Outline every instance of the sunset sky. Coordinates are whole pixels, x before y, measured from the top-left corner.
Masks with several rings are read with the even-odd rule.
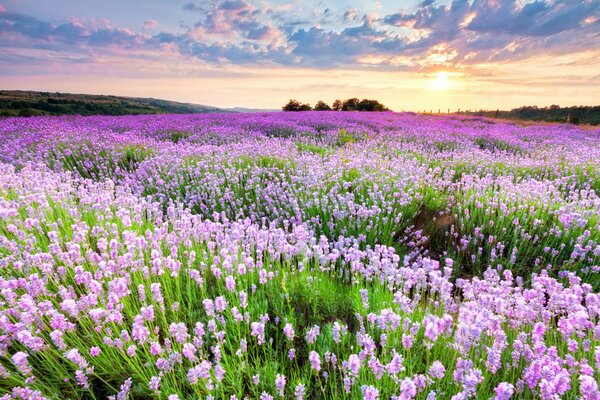
[[[509,108],[525,105],[600,105],[600,0],[512,1],[495,0],[455,1],[393,1],[341,0],[337,1],[233,0],[218,1],[104,0],[0,0],[0,88],[152,97],[224,107],[278,108],[290,98],[312,103],[350,97],[376,98],[395,110]]]

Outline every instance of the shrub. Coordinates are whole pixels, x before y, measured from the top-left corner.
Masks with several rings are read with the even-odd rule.
[[[283,111],[291,112],[304,111],[310,111],[311,109],[310,105],[306,103],[305,104],[301,104],[300,102],[296,100],[290,99],[288,103],[284,106],[282,108]]]
[[[322,101],[318,101],[315,105],[314,110],[317,111],[331,111],[332,109],[328,104]]]

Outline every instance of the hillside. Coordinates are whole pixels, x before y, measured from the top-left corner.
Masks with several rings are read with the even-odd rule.
[[[115,115],[138,114],[161,114],[165,113],[182,114],[190,114],[224,112],[235,112],[232,110],[222,109],[204,105],[177,102],[151,98],[141,98],[104,95],[97,95],[27,91],[14,91],[0,90],[0,116],[66,115]]]

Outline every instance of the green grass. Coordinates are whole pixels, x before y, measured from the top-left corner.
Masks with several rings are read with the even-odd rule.
[[[296,142],[296,145],[299,152],[307,152],[322,156],[323,157],[327,154],[328,150],[328,148],[326,147],[308,143]]]

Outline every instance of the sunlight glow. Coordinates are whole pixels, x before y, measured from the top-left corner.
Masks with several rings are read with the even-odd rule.
[[[439,71],[441,72],[436,72],[434,75],[434,80],[432,83],[432,87],[437,90],[445,90],[449,88],[450,84],[450,73],[443,71]]]

